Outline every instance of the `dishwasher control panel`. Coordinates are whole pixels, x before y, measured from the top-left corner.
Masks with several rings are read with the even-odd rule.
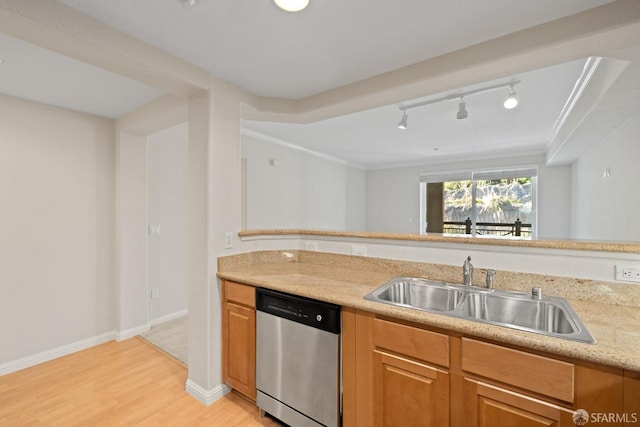
[[[262,288],[258,288],[256,294],[256,309],[263,312],[330,332],[338,334],[341,328],[340,315],[341,311],[340,306],[333,304],[298,296],[266,289]]]

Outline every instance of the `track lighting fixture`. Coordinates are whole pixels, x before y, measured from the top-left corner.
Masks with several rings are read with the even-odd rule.
[[[274,0],[275,4],[282,9],[289,12],[298,12],[304,9],[308,6],[310,0]]]
[[[405,110],[403,113],[401,120],[398,124],[397,126],[399,129],[406,130],[407,128],[407,122],[408,116]]]
[[[463,97],[460,97],[459,109],[456,115],[457,119],[464,119],[468,117],[468,113],[466,109],[466,104]]]
[[[504,108],[509,109],[509,110],[515,108],[518,104],[518,100],[514,89],[514,85],[510,85],[510,91],[508,96],[505,100],[503,106],[504,104]]]
[[[406,110],[413,108],[437,103],[445,101],[459,100],[458,111],[456,115],[457,119],[464,119],[468,117],[468,113],[464,99],[467,96],[485,92],[493,91],[499,89],[509,87],[510,89],[509,95],[504,102],[504,107],[508,109],[513,109],[518,105],[518,101],[514,87],[520,84],[520,80],[513,80],[508,83],[500,83],[472,90],[461,93],[451,94],[437,98],[401,106],[399,108],[403,113],[402,119],[397,126],[401,129],[407,129],[407,115]]]

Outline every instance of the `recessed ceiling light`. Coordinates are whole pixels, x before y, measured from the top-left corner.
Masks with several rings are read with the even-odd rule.
[[[274,0],[275,4],[282,9],[289,12],[298,12],[304,9],[308,6],[310,0]]]
[[[193,7],[197,4],[198,0],[181,0],[182,4],[189,7]]]

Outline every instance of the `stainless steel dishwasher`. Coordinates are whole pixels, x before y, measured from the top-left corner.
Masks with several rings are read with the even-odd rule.
[[[263,411],[293,427],[339,427],[341,423],[341,392],[340,347],[341,311],[339,306],[279,292],[258,288],[256,295],[257,316],[256,321],[257,333],[256,366],[257,406]]]

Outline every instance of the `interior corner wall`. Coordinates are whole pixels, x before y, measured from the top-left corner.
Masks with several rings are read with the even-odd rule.
[[[640,157],[640,145],[637,140],[640,133],[640,112],[636,112],[630,119],[600,142],[581,155],[572,165],[572,178],[574,189],[574,195],[572,207],[572,238],[614,241],[640,241],[640,229],[637,225],[640,203],[637,186],[640,181],[640,168],[638,164]],[[609,167],[610,176],[605,178],[605,171]]]
[[[149,289],[158,289],[158,297],[149,300],[149,320],[151,324],[155,321],[187,310],[187,193],[187,168],[188,124],[184,123],[147,136],[148,184],[148,224],[158,227],[158,231],[148,237],[148,263]]]
[[[43,354],[113,333],[115,326],[114,247],[114,194],[115,170],[114,121],[0,94],[0,237],[0,365]]]
[[[288,228],[361,231],[365,226],[365,202],[366,192],[365,171],[360,169],[248,135],[242,135],[242,157],[246,159],[246,227],[252,229],[269,229]]]

